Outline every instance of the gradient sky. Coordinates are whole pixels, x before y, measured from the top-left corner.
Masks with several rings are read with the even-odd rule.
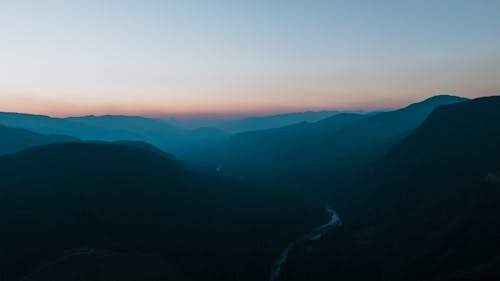
[[[500,1],[462,0],[367,1],[278,0],[224,1],[156,0],[118,1],[94,0],[76,1],[2,0],[0,4],[0,110],[62,115],[100,114],[104,113],[162,115],[261,113],[316,109],[392,108],[440,93],[448,93],[470,97],[500,94]]]

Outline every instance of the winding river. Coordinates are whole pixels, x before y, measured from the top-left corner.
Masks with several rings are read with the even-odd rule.
[[[317,227],[310,232],[300,238],[293,241],[284,249],[280,255],[276,260],[273,265],[270,276],[269,281],[280,281],[282,276],[282,269],[287,260],[290,251],[297,245],[303,242],[310,241],[318,240],[319,239],[331,230],[341,226],[342,222],[340,218],[336,212],[328,206],[325,206],[325,211],[330,215],[330,220],[327,222]]]

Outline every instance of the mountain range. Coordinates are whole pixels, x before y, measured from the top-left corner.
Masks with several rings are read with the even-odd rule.
[[[500,171],[500,125],[500,97],[487,97],[439,107],[418,128],[375,163],[359,173],[349,185],[344,186],[344,197],[337,197],[337,205],[343,218],[344,227],[314,247],[315,251],[304,254],[299,253],[291,260],[286,280],[304,280],[305,276],[318,280],[330,280],[334,277],[344,280],[497,280],[500,276],[498,255],[500,231],[497,221],[499,215],[500,183],[497,179]]]
[[[8,280],[18,280],[27,275],[31,281],[48,275],[61,280],[68,278],[65,273],[72,261],[73,253],[94,251],[100,259],[99,253],[132,253],[135,260],[142,255],[151,255],[186,278],[198,280],[208,277],[221,280],[237,274],[250,280],[267,275],[267,267],[284,243],[321,220],[323,216],[320,209],[297,196],[283,196],[269,189],[229,180],[212,173],[193,170],[174,157],[145,144],[113,143],[78,143],[74,142],[35,147],[19,153],[0,157],[0,176],[2,180],[0,191],[0,223],[5,226],[0,234],[0,252],[1,276]],[[88,266],[81,281],[87,277],[99,281],[99,267]],[[127,280],[126,274],[119,274],[116,278]]]
[[[146,142],[177,155],[185,157],[189,157],[193,152],[203,148],[226,138],[227,134],[220,130],[212,128],[201,128],[190,130],[181,129],[164,121],[155,119],[136,116],[117,116],[113,115],[97,116],[88,116],[61,118],[56,118],[47,116],[4,112],[0,114],[0,124],[9,127],[26,129],[40,134],[51,135],[65,135],[88,141],[117,141],[128,140]]]
[[[0,280],[183,280],[279,280],[283,281],[330,280],[422,280],[435,281],[500,280],[500,228],[497,222],[500,210],[500,96],[469,99],[451,96],[436,96],[398,110],[375,113],[334,113],[319,120],[298,122],[274,128],[231,134],[208,128],[193,130],[179,129],[160,120],[138,117],[113,116],[62,118],[4,113],[0,117],[0,144],[0,224],[4,226],[0,234]],[[185,146],[171,154],[168,148],[174,140]],[[277,274],[270,274],[278,262],[281,267]]]
[[[449,96],[436,96],[423,101],[395,111],[364,115],[356,114],[341,114],[313,123],[303,123],[281,128],[261,131],[243,133],[232,136],[222,147],[217,163],[225,168],[225,172],[230,175],[282,184],[301,185],[318,185],[333,180],[334,176],[325,175],[325,170],[332,174],[345,174],[382,156],[393,145],[402,140],[423,122],[432,111],[439,106],[464,101],[464,98]]]
[[[228,116],[198,117],[164,118],[164,120],[178,127],[186,129],[194,129],[202,127],[208,127],[220,129],[230,133],[235,133],[249,131],[261,130],[277,128],[302,122],[315,122],[340,113],[340,111],[328,110],[324,110],[322,111],[316,111],[294,112],[278,114],[268,115],[252,116],[248,117]]]
[[[24,129],[11,128],[3,126],[0,126],[0,155],[5,154],[18,152],[31,147],[54,143],[59,143],[73,141],[77,141],[78,139],[71,137],[59,135],[46,135],[38,134],[28,130]]]

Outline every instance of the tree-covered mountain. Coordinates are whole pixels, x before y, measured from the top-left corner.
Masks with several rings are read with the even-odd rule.
[[[164,130],[163,124],[140,118],[112,116],[49,120],[38,116],[52,128],[65,126],[51,122],[106,132],[122,132],[124,140],[108,143],[103,141],[44,144],[45,140],[54,136],[42,136],[25,130],[0,127],[0,136],[12,136],[10,144],[25,150],[0,157],[0,225],[5,226],[0,233],[0,280],[187,280],[267,280],[275,262],[286,252],[287,258],[282,268],[282,281],[325,280],[418,280],[435,281],[500,280],[500,227],[497,221],[500,209],[500,97],[489,97],[470,100],[448,96],[438,96],[399,110],[375,114],[338,114],[316,122],[303,122],[275,129],[237,134],[220,148],[226,153],[220,160],[219,173],[190,167],[184,162],[162,150],[127,135],[131,127],[134,136]],[[323,232],[329,218],[323,211],[324,203],[341,218],[340,228]],[[189,134],[219,134],[206,127]]]
[[[67,280],[74,277],[76,269],[80,280],[141,280],[140,267],[147,269],[149,278],[157,280],[171,274],[192,280],[262,280],[266,278],[272,261],[286,243],[324,219],[321,207],[311,206],[304,198],[289,194],[284,197],[279,190],[250,185],[226,179],[208,172],[193,170],[175,158],[145,144],[127,142],[123,143],[66,143],[35,147],[19,153],[0,157],[0,223],[3,227],[0,233],[0,275],[3,280]],[[133,262],[133,266],[123,266]]]
[[[346,174],[355,168],[360,167],[381,156],[393,145],[400,141],[422,123],[433,110],[439,106],[464,101],[464,98],[443,95],[434,97],[398,110],[376,114],[365,115],[353,114],[340,114],[315,123],[303,123],[277,129],[244,133],[233,136],[224,145],[218,162],[224,169],[227,174],[243,178],[259,181],[263,180],[281,184],[290,184],[299,186],[312,185],[320,185],[333,179],[333,174]]]
[[[303,122],[314,122],[342,113],[338,111],[328,110],[321,111],[292,112],[279,114],[246,117],[236,116],[215,116],[193,117],[176,117],[164,118],[162,119],[180,128],[189,129],[194,129],[202,127],[208,127],[220,129],[232,133],[236,133],[248,131],[263,130],[277,128]]]
[[[45,135],[39,134],[23,129],[11,128],[0,125],[0,155],[10,153],[15,153],[30,147],[55,143],[74,141],[78,140],[75,138],[59,135]]]
[[[237,133],[249,131],[267,130],[268,129],[278,128],[304,122],[316,122],[321,120],[341,113],[342,112],[325,110],[326,111],[317,111],[295,112],[272,115],[249,117],[234,121],[224,125],[223,128],[228,131]]]
[[[165,121],[137,116],[119,116],[115,115],[95,116],[87,116],[63,118],[56,118],[47,116],[15,113],[0,113],[0,124],[11,127],[22,128],[41,134],[55,134],[72,136],[84,140],[115,141],[129,140],[146,142],[156,146],[162,149],[183,157],[188,158],[196,151],[201,150],[227,138],[227,134],[220,130],[211,128],[203,128],[192,130],[184,130],[170,124]]]
[[[498,256],[500,249],[500,227],[497,220],[500,215],[500,128],[500,97],[487,97],[439,107],[426,120],[423,124],[379,161],[356,177],[345,189],[344,196],[337,198],[337,205],[344,220],[344,226],[314,246],[307,255],[299,250],[287,266],[286,280],[376,280],[498,280],[500,276],[500,260]]]

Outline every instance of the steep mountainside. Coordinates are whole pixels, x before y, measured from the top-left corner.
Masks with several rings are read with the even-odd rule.
[[[15,113],[0,113],[0,123],[6,126],[27,129],[42,134],[59,134],[71,136],[84,140],[115,141],[129,140],[147,142],[160,148],[180,156],[189,157],[196,151],[204,149],[218,142],[226,139],[227,134],[219,130],[206,128],[195,130],[184,130],[176,127],[164,121],[137,116],[116,116],[112,115],[98,116],[88,116],[64,118],[54,118],[46,116]]]
[[[341,112],[335,111],[310,111],[306,112],[296,112],[273,115],[266,116],[250,117],[235,121],[226,125],[222,127],[231,132],[236,132],[234,133],[249,131],[263,130],[277,128],[303,122],[316,122],[323,119],[339,114]]]
[[[434,111],[424,123],[383,159],[358,177],[356,183],[352,183],[345,193],[346,197],[337,199],[337,205],[344,219],[344,226],[319,243],[309,255],[298,252],[288,265],[287,280],[310,280],[311,276],[316,280],[330,280],[334,278],[342,280],[498,280],[500,276],[498,254],[500,250],[500,227],[497,222],[500,215],[500,125],[500,97],[488,97],[440,107]],[[336,264],[332,270],[331,263]]]
[[[270,265],[281,249],[288,241],[324,219],[321,207],[310,207],[304,198],[297,196],[283,196],[278,191],[228,180],[206,172],[192,170],[176,159],[145,144],[125,142],[112,144],[100,143],[66,143],[37,147],[15,154],[0,157],[0,224],[4,226],[0,234],[0,275],[3,280],[19,280],[27,276],[32,280],[41,280],[48,276],[65,280],[72,279],[70,268],[81,268],[79,276],[88,280],[141,280],[139,274],[141,265],[148,270],[149,278],[159,280],[171,274],[183,276],[190,280],[261,280],[267,277]],[[134,265],[122,267],[130,263]]]
[[[414,104],[399,110],[366,116],[354,114],[340,114],[319,122],[310,124],[303,124],[271,130],[240,134],[230,138],[224,147],[219,163],[225,168],[225,172],[234,176],[260,181],[267,181],[300,186],[323,185],[333,180],[337,175],[348,174],[353,170],[384,154],[391,146],[401,140],[424,121],[427,116],[438,106],[464,101],[466,99],[450,96],[436,96],[422,102]],[[327,176],[323,171],[329,171]]]

